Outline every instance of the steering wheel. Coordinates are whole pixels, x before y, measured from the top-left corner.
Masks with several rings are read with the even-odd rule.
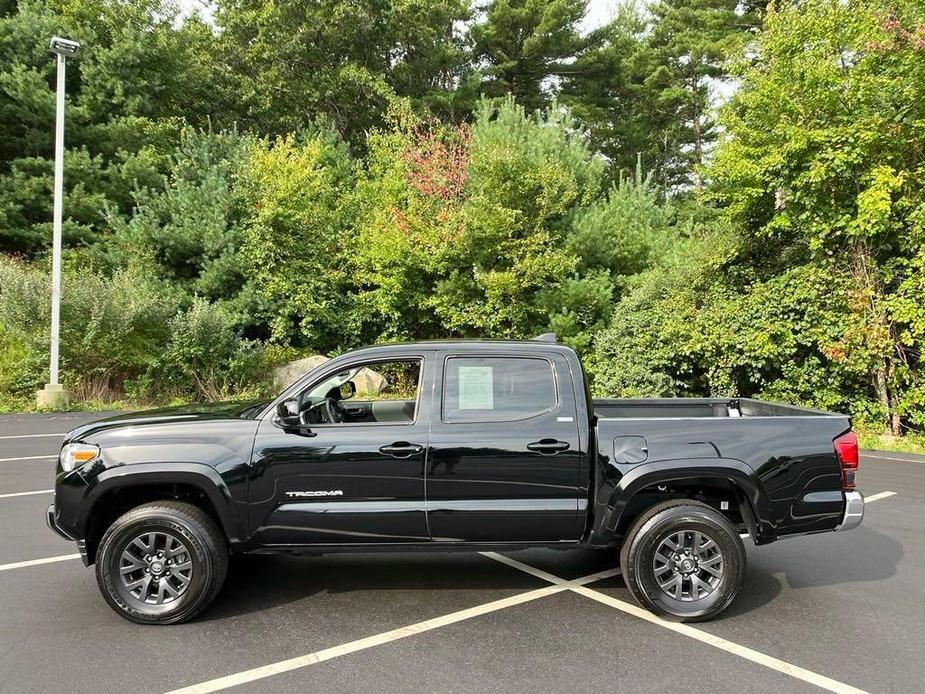
[[[326,416],[329,423],[340,423],[342,420],[338,418],[337,412],[339,411],[334,398],[326,397],[323,404]]]

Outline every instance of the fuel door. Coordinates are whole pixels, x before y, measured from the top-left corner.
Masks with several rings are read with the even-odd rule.
[[[614,463],[622,465],[635,465],[645,462],[648,458],[649,449],[645,437],[641,436],[620,436],[615,438],[613,443],[614,451]]]

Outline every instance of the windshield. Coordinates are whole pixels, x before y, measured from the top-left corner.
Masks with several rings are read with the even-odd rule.
[[[309,398],[324,397],[333,389],[338,388],[343,384],[353,379],[362,367],[356,367],[338,373],[330,377],[315,387],[307,394]]]

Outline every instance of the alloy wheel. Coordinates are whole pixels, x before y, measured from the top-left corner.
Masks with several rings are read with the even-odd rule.
[[[150,531],[137,536],[127,544],[121,555],[119,563],[119,573],[123,588],[134,600],[150,605],[165,605],[178,599],[186,592],[192,578],[193,570],[190,552],[179,539],[168,533],[156,531]]]
[[[673,533],[661,541],[654,555],[653,566],[656,581],[662,591],[673,599],[688,602],[701,600],[712,594],[722,580],[724,573],[724,559],[716,541],[704,532],[692,530],[681,530]]]

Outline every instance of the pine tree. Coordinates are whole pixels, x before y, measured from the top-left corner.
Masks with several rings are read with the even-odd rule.
[[[469,19],[469,0],[408,0],[404,2],[386,2],[382,0],[293,0],[285,3],[266,0],[222,0],[217,14],[229,76],[229,90],[237,97],[241,123],[252,130],[281,134],[299,130],[320,122],[329,122],[354,146],[363,149],[368,132],[385,124],[385,113],[396,98],[407,98],[418,109],[456,117],[455,87],[467,58],[457,25]]]
[[[633,172],[638,163],[660,181],[662,165],[660,143],[666,130],[674,128],[673,113],[655,108],[655,93],[646,80],[656,67],[654,52],[646,41],[648,22],[641,9],[636,3],[627,3],[619,8],[614,20],[588,35],[585,47],[576,59],[572,72],[563,80],[560,98],[586,130],[592,149],[601,152],[609,162],[609,178],[615,181]]]
[[[66,77],[67,102],[63,237],[65,245],[91,244],[107,230],[109,212],[127,213],[133,208],[132,190],[137,187],[159,187],[166,152],[175,146],[183,123],[205,127],[219,108],[215,97],[217,84],[211,62],[212,29],[196,18],[182,20],[170,0],[136,3],[84,1],[49,3],[34,1],[0,5],[0,250],[30,257],[47,249],[51,236],[55,101],[55,59],[47,52],[48,39],[55,34],[68,36],[85,44],[79,57],[68,62]]]
[[[485,18],[473,26],[471,32],[474,44],[473,57],[484,74],[483,93],[489,96],[512,95],[517,102],[529,111],[546,107],[550,101],[551,88],[555,80],[574,71],[573,60],[584,43],[577,26],[586,13],[587,0],[492,0],[488,5],[480,8]]]
[[[649,40],[657,67],[646,81],[657,94],[652,106],[661,112],[670,113],[678,128],[664,132],[662,141],[666,184],[682,186],[691,182],[698,191],[703,187],[700,171],[706,151],[717,135],[713,114],[712,101],[715,81],[727,77],[726,61],[742,43],[751,19],[738,13],[739,0],[660,0],[651,7],[652,31]]]

